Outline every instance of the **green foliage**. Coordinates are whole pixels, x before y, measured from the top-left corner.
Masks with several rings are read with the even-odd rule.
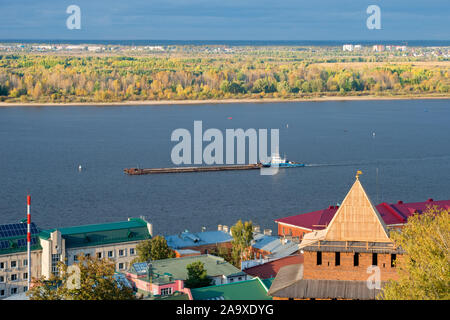
[[[406,253],[398,263],[399,281],[390,281],[385,287],[379,298],[390,300],[438,300],[450,300],[450,255],[449,251],[450,239],[450,221],[449,210],[440,210],[436,208],[431,208],[421,215],[417,214],[408,219],[406,226],[400,231],[391,233],[391,237],[397,245],[401,247]]]
[[[240,267],[241,261],[251,256],[250,247],[251,243],[253,239],[253,225],[251,221],[247,221],[243,223],[240,219],[235,225],[231,227],[231,234],[233,238],[232,243],[232,249],[231,253],[234,266]]]
[[[187,265],[188,277],[185,282],[185,287],[190,288],[196,288],[208,286],[212,284],[212,280],[207,276],[207,271],[204,267],[204,263],[201,262],[201,261],[197,261]]]
[[[170,258],[175,258],[175,252],[168,247],[166,239],[162,236],[157,235],[151,239],[140,241],[136,247],[137,257],[131,262],[133,263],[142,262],[146,262],[150,260],[158,260]]]
[[[225,56],[206,57],[197,52],[195,56],[140,56],[136,57],[122,56],[73,56],[24,54],[20,55],[0,55],[0,95],[3,100],[10,102],[34,102],[104,102],[119,101],[211,99],[277,97],[288,98],[311,97],[323,95],[361,95],[378,94],[391,95],[432,94],[445,94],[449,92],[450,81],[448,64],[442,63],[436,66],[431,65],[419,66],[407,61],[402,64],[372,64],[368,61],[376,61],[381,57],[366,57],[350,58],[322,57],[318,53],[266,48],[261,48],[255,51],[249,50],[242,53]],[[331,63],[338,61],[364,61],[368,63],[363,66],[356,65],[343,66]],[[331,56],[341,54],[337,52],[330,52]]]
[[[97,259],[81,255],[78,262],[73,264],[80,269],[78,275],[73,271],[69,271],[68,266],[62,263],[59,264],[59,271],[58,275],[54,275],[49,279],[40,278],[32,280],[33,286],[27,293],[31,300],[131,300],[135,299],[132,289],[120,284],[114,279],[115,267],[115,263],[106,259]],[[74,286],[76,282],[75,277],[79,278],[79,286]]]

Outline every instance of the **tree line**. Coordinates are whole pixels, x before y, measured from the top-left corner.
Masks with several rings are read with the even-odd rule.
[[[422,66],[409,63],[383,65],[367,63],[363,65],[352,66],[281,59],[244,56],[188,58],[184,57],[78,56],[36,55],[10,55],[0,55],[0,101],[13,102],[108,102],[151,100],[196,100],[242,98],[291,98],[314,97],[324,95],[385,95],[448,94],[450,85],[449,69],[446,65],[436,66]]]

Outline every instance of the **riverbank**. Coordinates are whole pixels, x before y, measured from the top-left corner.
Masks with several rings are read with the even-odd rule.
[[[357,101],[390,100],[425,100],[450,99],[449,95],[441,95],[407,96],[371,96],[326,96],[314,98],[297,98],[293,99],[273,98],[249,99],[220,99],[198,100],[155,100],[108,102],[80,102],[58,103],[51,103],[29,102],[25,103],[21,102],[0,102],[0,107],[15,107],[19,106],[24,107],[55,106],[123,106],[127,105],[132,106],[143,106],[166,105],[189,105],[212,104],[228,104],[251,103],[277,103],[300,102],[314,102],[337,101]]]

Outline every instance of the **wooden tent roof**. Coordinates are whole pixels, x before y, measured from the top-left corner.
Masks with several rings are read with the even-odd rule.
[[[320,240],[331,241],[356,241],[379,242],[393,242],[389,239],[387,228],[379,213],[367,195],[358,178],[357,179],[346,196],[327,228],[322,230],[309,233],[305,235],[300,247],[304,247]]]

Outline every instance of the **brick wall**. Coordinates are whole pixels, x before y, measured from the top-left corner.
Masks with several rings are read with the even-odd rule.
[[[322,252],[322,264],[317,266],[317,252],[304,252],[304,270],[303,279],[310,279],[337,280],[356,280],[365,281],[374,273],[367,273],[367,268],[372,265],[372,253],[359,253],[359,266],[354,266],[354,254],[341,252],[340,255],[340,266],[335,265],[335,252]],[[380,280],[383,281],[391,279],[397,280],[398,276],[396,271],[398,267],[391,267],[391,254],[377,254],[378,260],[377,266],[380,268]],[[401,256],[397,254],[397,259],[401,262]]]
[[[294,237],[299,237],[299,239],[302,239],[304,234],[312,231],[304,229],[303,228],[286,225],[282,224],[283,223],[278,223],[278,235],[280,236],[291,235]]]

